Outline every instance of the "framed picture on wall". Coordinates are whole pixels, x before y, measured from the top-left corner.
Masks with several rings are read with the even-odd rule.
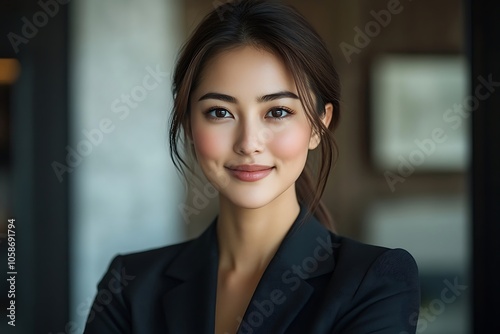
[[[460,55],[444,55],[384,54],[373,60],[370,76],[370,99],[371,119],[370,126],[371,138],[370,143],[371,159],[376,167],[383,170],[412,169],[416,171],[462,171],[465,167],[468,155],[467,136],[471,113],[475,107],[474,100],[466,97],[467,87],[467,69],[465,57]]]

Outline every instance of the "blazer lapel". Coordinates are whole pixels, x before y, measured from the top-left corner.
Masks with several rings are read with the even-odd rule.
[[[301,210],[260,280],[239,326],[238,334],[255,333],[283,333],[308,301],[315,289],[306,280],[332,271],[334,267],[334,253],[335,245],[332,244],[331,233],[312,216],[300,224],[306,213],[306,208],[301,204]],[[218,265],[218,245],[216,233],[216,217],[206,231],[186,245],[171,264],[165,273],[170,287],[163,297],[163,305],[168,333],[190,333],[213,334],[215,326],[215,313]]]
[[[301,204],[301,211],[264,273],[257,287],[241,322],[238,332],[239,334],[250,333],[284,333],[310,298],[315,289],[306,280],[325,274],[334,270],[334,252],[336,245],[332,244],[331,233],[317,221],[315,217],[311,216],[301,224],[299,224],[306,214],[306,208]]]
[[[217,241],[213,222],[202,235],[190,242],[173,261],[166,272],[168,279],[172,280],[174,286],[163,297],[163,304],[167,329],[167,333],[190,333],[213,334],[215,326],[215,305],[217,281],[218,260],[217,249]]]

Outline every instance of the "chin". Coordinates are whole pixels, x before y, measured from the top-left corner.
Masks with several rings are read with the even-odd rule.
[[[271,203],[275,198],[271,196],[263,196],[262,192],[257,194],[253,194],[246,192],[248,193],[230,194],[223,194],[228,203],[230,203],[235,206],[244,209],[258,209],[263,207]]]

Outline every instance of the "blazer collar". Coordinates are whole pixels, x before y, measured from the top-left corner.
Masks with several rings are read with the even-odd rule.
[[[240,323],[239,332],[248,333],[281,333],[286,329],[309,299],[314,290],[307,280],[333,271],[336,245],[332,243],[332,234],[311,214],[305,221],[301,222],[308,210],[301,204],[299,214],[262,276],[242,319],[237,319]],[[217,216],[205,231],[197,238],[188,243],[180,252],[165,272],[168,277],[175,280],[175,287],[169,290],[163,297],[163,303],[168,332],[177,333],[213,333],[215,325],[215,310],[218,264],[218,245],[216,231]]]

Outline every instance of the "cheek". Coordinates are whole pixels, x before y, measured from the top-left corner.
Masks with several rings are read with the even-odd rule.
[[[271,143],[271,148],[275,155],[283,159],[289,159],[300,158],[302,159],[307,156],[310,133],[307,129],[297,126],[278,132]]]
[[[225,145],[227,142],[228,138],[221,133],[213,130],[202,127],[193,127],[193,141],[198,159],[200,163],[204,162],[200,160],[209,159],[216,159],[221,157],[227,149]]]

